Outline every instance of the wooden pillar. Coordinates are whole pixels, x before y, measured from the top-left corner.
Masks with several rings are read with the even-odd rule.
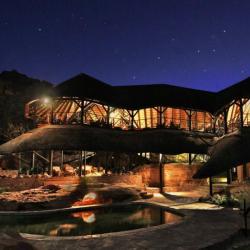
[[[231,184],[232,180],[232,171],[233,170],[229,169],[227,171],[227,184]]]
[[[86,176],[86,151],[84,149],[84,176]]]
[[[85,121],[84,116],[84,101],[85,100],[81,99],[81,113],[80,114],[81,118],[80,116],[81,121],[81,125],[83,125]]]
[[[131,129],[134,129],[134,111],[132,109],[131,116]]]
[[[65,151],[61,150],[61,166],[60,167],[62,171],[64,164],[64,152]]]
[[[162,124],[163,114],[163,108],[161,105],[158,110],[157,108],[157,110],[159,114],[159,125],[162,129],[163,122]],[[151,119],[153,119],[152,117]]]
[[[50,160],[49,171],[49,175],[52,176],[53,174],[53,163],[54,151],[52,150],[50,150]]]
[[[190,153],[188,153],[188,162],[190,166],[192,163],[192,154]]]
[[[240,99],[240,106],[239,104],[240,110],[240,124],[241,122],[240,127],[241,128],[243,128],[244,124],[243,113],[243,106],[242,99]]]
[[[223,112],[224,114],[224,133],[227,134],[228,132],[227,119],[227,113],[228,113],[226,109],[225,108]]]
[[[213,196],[213,183],[211,175],[209,178],[209,192],[210,196]]]
[[[162,162],[162,155],[160,152],[159,157],[159,171],[160,185],[160,193],[163,193],[164,192],[163,187],[164,189],[164,176]]]
[[[106,109],[107,114],[106,121],[108,127],[110,124],[110,106],[108,106],[107,111]]]
[[[188,120],[189,118],[188,123],[188,130],[191,131],[192,129],[192,112],[193,111],[189,110],[188,115]]]
[[[82,170],[83,158],[83,151],[80,151],[80,155],[79,164],[79,175],[81,178],[82,174]]]
[[[18,177],[20,175],[22,167],[22,155],[20,151],[18,161]]]
[[[51,117],[50,122],[53,126],[54,122],[54,100],[52,100],[51,103]]]
[[[35,163],[35,151],[32,151],[32,171],[34,171]]]

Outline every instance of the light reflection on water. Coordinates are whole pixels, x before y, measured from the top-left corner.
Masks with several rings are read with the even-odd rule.
[[[99,208],[95,210],[71,213],[72,214],[62,214],[59,216],[52,216],[41,218],[33,218],[29,220],[21,218],[17,219],[12,218],[5,222],[1,221],[0,227],[0,231],[14,230],[19,232],[32,234],[56,236],[72,236],[96,234],[129,230],[171,223],[171,224],[181,221],[182,217],[158,207],[141,205],[131,205],[109,208]]]

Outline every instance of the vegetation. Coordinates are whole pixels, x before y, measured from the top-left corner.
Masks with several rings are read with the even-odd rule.
[[[228,194],[215,194],[212,198],[212,202],[220,206],[239,207],[237,206],[239,206],[239,202],[238,197],[237,199],[234,195]]]
[[[52,92],[52,84],[45,81],[41,81],[36,79],[30,78],[14,70],[12,71],[3,71],[0,75],[0,115],[1,119],[0,130],[0,143],[2,143],[17,136],[30,129],[34,127],[33,122],[29,120],[24,118],[24,110],[25,104],[29,101],[38,97],[44,92],[44,95],[48,94]]]

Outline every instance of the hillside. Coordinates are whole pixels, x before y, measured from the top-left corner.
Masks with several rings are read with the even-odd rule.
[[[31,78],[14,70],[12,71],[3,71],[0,75],[0,139],[0,143],[5,141],[32,127],[32,123],[24,118],[24,107],[27,102],[40,96],[51,92],[53,88],[52,84],[46,81],[41,81],[37,79]]]

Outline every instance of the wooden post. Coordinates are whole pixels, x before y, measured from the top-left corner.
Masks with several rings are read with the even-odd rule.
[[[226,109],[225,108],[223,112],[224,114],[224,133],[227,134],[228,132],[227,119],[227,113],[228,113]]]
[[[244,125],[243,112],[243,106],[242,99],[240,99],[240,106],[239,104],[240,110],[240,124],[241,122],[240,127],[242,129]]]
[[[134,127],[134,110],[132,110],[131,115],[131,128],[133,131]]]
[[[19,155],[19,159],[18,164],[19,162],[18,171],[18,177],[20,175],[22,166],[22,161],[21,163],[22,159],[22,155],[20,151]]]
[[[54,122],[54,117],[53,119],[54,113],[54,104],[53,106],[54,102],[52,99],[51,104],[51,117],[50,122],[53,126]]]
[[[192,157],[191,153],[188,153],[188,162],[190,166],[192,163]]]
[[[106,112],[107,112],[106,122],[108,127],[109,127],[110,123],[110,107],[109,105]]]
[[[35,163],[35,153],[36,152],[32,151],[32,171],[34,171]]]
[[[164,184],[164,180],[163,177],[164,179],[163,172],[162,159],[162,155],[160,152],[159,157],[159,171],[160,185],[160,193],[163,193],[164,189],[163,191]]]
[[[53,161],[54,151],[52,150],[50,150],[50,160],[49,171],[49,175],[52,176],[53,176]]]
[[[79,174],[80,178],[82,175],[82,171],[83,157],[83,153],[84,152],[80,151],[80,155],[79,166]]]
[[[86,176],[86,151],[84,149],[84,176]]]
[[[192,129],[192,112],[193,111],[189,110],[188,117],[189,121],[188,119],[188,128],[190,132]]]
[[[85,121],[84,116],[84,101],[85,100],[81,99],[81,114],[80,112],[81,118],[80,116],[81,120],[81,125],[83,125]]]
[[[61,150],[61,167],[60,165],[61,171],[63,169],[64,161],[64,152],[65,151]]]
[[[227,184],[231,184],[232,180],[232,173],[231,169],[228,169],[227,172]]]
[[[213,196],[213,187],[212,184],[213,186],[212,178],[210,175],[209,180],[209,192],[210,196]]]

